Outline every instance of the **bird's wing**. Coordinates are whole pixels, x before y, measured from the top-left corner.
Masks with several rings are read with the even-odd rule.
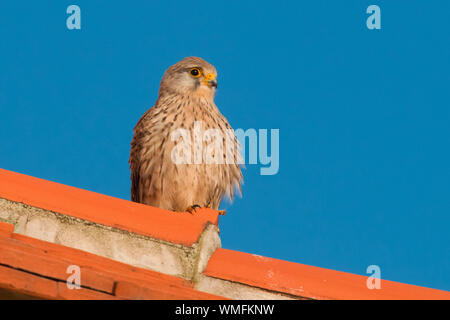
[[[134,132],[133,138],[131,144],[131,148],[129,162],[131,173],[131,200],[135,202],[143,202],[143,191],[144,189],[142,185],[143,182],[141,178],[141,167],[142,161],[141,157],[142,147],[142,140],[145,136],[145,129],[144,122],[147,116],[149,116],[154,108],[151,108],[145,112],[139,120],[133,130]],[[151,179],[151,176],[147,176],[146,179]]]

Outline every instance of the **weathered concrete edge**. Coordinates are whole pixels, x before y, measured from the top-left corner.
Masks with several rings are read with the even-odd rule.
[[[197,290],[218,295],[235,300],[310,300],[310,298],[301,297],[257,287],[238,282],[213,277],[201,274],[198,277],[194,287]]]
[[[99,224],[85,220],[2,198],[0,198],[0,221],[14,224],[16,233],[42,240],[78,249],[124,263],[191,280],[195,280],[197,273],[203,271],[212,253],[221,246],[216,226],[207,223],[197,242],[189,247],[129,232],[125,230]]]

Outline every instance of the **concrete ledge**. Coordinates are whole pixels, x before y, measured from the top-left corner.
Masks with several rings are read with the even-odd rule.
[[[305,298],[290,295],[280,292],[272,291],[257,287],[252,286],[237,282],[230,281],[218,278],[211,277],[201,274],[199,276],[194,288],[199,291],[214,294],[235,300],[305,300]]]

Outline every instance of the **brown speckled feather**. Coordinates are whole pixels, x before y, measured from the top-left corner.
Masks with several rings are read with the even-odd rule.
[[[134,129],[129,162],[131,171],[131,197],[133,201],[175,211],[184,211],[192,205],[207,206],[218,209],[223,196],[228,195],[232,200],[235,190],[240,191],[240,186],[242,182],[242,173],[237,162],[240,156],[237,150],[235,160],[229,164],[208,164],[203,162],[199,164],[175,164],[171,157],[172,151],[177,144],[171,138],[171,133],[178,128],[188,129],[192,134],[195,121],[201,121],[203,131],[209,129],[218,129],[226,136],[226,130],[232,129],[213,101],[217,83],[215,79],[217,75],[215,68],[201,58],[193,57],[188,57],[169,68],[163,76],[157,101],[139,120]],[[201,76],[195,77],[190,73],[193,68],[198,68]],[[237,146],[234,134],[231,138]],[[204,149],[208,143],[203,142]]]

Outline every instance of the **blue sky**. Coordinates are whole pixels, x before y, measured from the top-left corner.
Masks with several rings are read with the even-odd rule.
[[[380,265],[382,278],[441,289],[450,290],[449,224],[450,200],[450,126],[450,82],[449,1],[245,1],[115,1],[1,1],[0,6],[0,167],[129,200],[130,187],[128,161],[132,129],[139,118],[155,102],[161,77],[166,68],[186,56],[200,56],[214,64],[219,71],[219,88],[215,102],[234,128],[280,129],[280,169],[277,175],[261,177],[259,165],[247,165],[242,199],[237,199],[220,222],[223,247],[363,275],[370,264]],[[372,3],[381,7],[382,30],[367,30],[365,10]],[[72,3],[81,7],[82,30],[66,29],[66,9]]]

